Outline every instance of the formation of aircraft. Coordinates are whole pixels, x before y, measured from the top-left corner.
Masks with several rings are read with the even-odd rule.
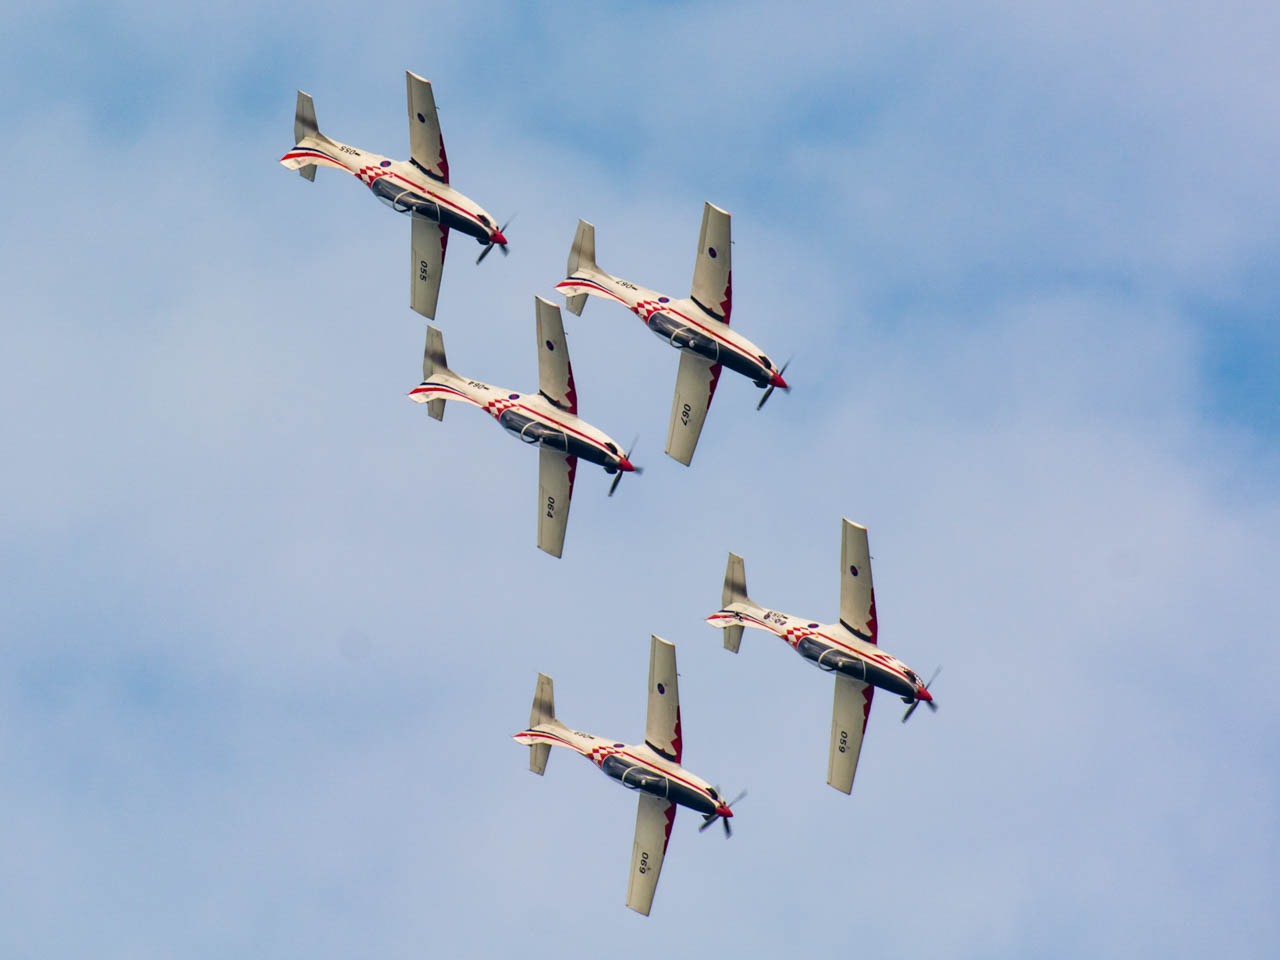
[[[651,639],[645,738],[642,744],[630,745],[569,728],[555,717],[553,681],[543,673],[538,675],[528,729],[515,734],[513,739],[530,747],[530,770],[543,776],[551,746],[565,747],[582,755],[623,786],[639,792],[637,817],[626,903],[628,907],[644,915],[649,915],[678,806],[688,807],[703,815],[702,830],[721,819],[728,836],[732,807],[746,793],[727,803],[713,785],[681,767],[683,740],[674,644],[653,635]]]
[[[937,710],[928,684],[902,662],[878,649],[878,628],[867,529],[844,518],[842,525],[839,620],[834,624],[824,624],[761,607],[747,596],[743,558],[730,552],[722,592],[722,608],[707,618],[707,622],[725,631],[724,647],[737,654],[745,626],[772,632],[792,647],[802,658],[836,677],[827,783],[846,794],[850,794],[875,688],[881,688],[901,697],[910,706],[903,718],[904,722],[921,702]]]
[[[684,465],[690,465],[723,366],[743,375],[765,390],[756,408],[762,407],[776,387],[789,391],[783,372],[759,347],[729,327],[732,304],[730,214],[710,203],[705,203],[691,291],[689,298],[675,299],[604,272],[596,263],[594,225],[580,219],[567,263],[567,278],[557,284],[570,311],[579,316],[589,295],[620,302],[639,317],[654,334],[681,351],[674,398],[669,423],[666,453]]]
[[[577,395],[559,307],[539,297],[535,299],[539,379],[538,393],[523,394],[457,375],[448,366],[440,330],[429,325],[423,362],[423,381],[408,394],[414,401],[427,404],[429,416],[442,421],[446,401],[459,400],[481,408],[521,441],[539,447],[538,548],[558,558],[562,553],[577,464],[580,458],[602,466],[608,474],[616,474],[614,488],[624,472],[639,472],[611,437],[577,417]]]
[[[723,367],[747,377],[763,390],[759,410],[778,387],[789,392],[785,371],[758,347],[729,327],[732,305],[730,214],[708,202],[704,208],[690,297],[677,300],[609,274],[596,265],[594,225],[580,219],[569,256],[566,279],[557,284],[569,310],[580,316],[588,295],[619,301],[680,354],[665,453],[686,466],[690,465]],[[904,723],[921,703],[937,710],[928,684],[903,663],[879,649],[867,529],[846,519],[842,525],[839,620],[827,625],[761,607],[747,596],[744,559],[730,552],[720,608],[706,620],[724,631],[724,647],[737,654],[746,626],[773,632],[819,669],[834,675],[835,689],[827,783],[850,794],[875,688],[885,689],[907,702]],[[513,737],[530,748],[530,770],[542,776],[552,745],[575,750],[639,797],[626,904],[636,912],[649,915],[678,805],[702,814],[701,831],[720,821],[728,837],[735,801],[726,802],[715,787],[681,767],[683,741],[674,644],[651,637],[645,741],[633,746],[571,729],[556,719],[552,679],[539,673],[528,727]],[[578,399],[559,306],[535,297],[539,384],[537,393],[523,394],[464,377],[448,368],[441,332],[428,324],[421,383],[408,394],[439,421],[452,399],[479,407],[521,441],[539,447],[538,548],[558,558],[562,555],[578,460],[595,463],[614,476],[610,496],[625,473],[641,472],[613,439],[578,417]],[[411,308],[433,320],[450,230],[463,231],[483,245],[477,263],[496,247],[508,254],[506,233],[485,210],[449,185],[450,173],[430,82],[406,70],[411,159],[399,162],[334,140],[319,132],[312,97],[298,90],[292,148],[279,162],[311,181],[321,165],[353,173],[382,201],[411,220]]]
[[[411,160],[398,161],[333,140],[319,131],[312,97],[298,90],[294,126],[295,146],[282,157],[279,163],[314,182],[316,167],[330,167],[351,173],[368,186],[375,196],[396,211],[411,217],[411,309],[430,319],[434,319],[449,233],[452,228],[475,237],[485,248],[478,257],[477,263],[497,244],[506,255],[508,239],[493,217],[479,205],[450,186],[450,172],[430,82],[406,70]]]

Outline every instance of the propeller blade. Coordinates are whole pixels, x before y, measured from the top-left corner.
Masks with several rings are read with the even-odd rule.
[[[493,248],[494,244],[490,243],[485,246],[480,254],[477,258],[476,262],[477,264],[481,263]]]
[[[908,707],[902,719],[902,723],[905,724],[922,701],[916,700]]]
[[[722,821],[726,838],[731,837],[731,830],[730,821],[726,818],[722,818]]]
[[[618,470],[610,486],[608,494],[611,497],[618,486],[622,477],[624,471]],[[634,450],[638,442],[638,433],[624,456],[629,461]],[[643,468],[634,468],[632,472],[639,474],[643,473]]]
[[[715,822],[719,818],[715,813],[704,816],[704,823],[699,828],[699,832],[703,832]]]
[[[772,383],[766,390],[756,408],[758,412],[765,404],[776,388]],[[792,358],[789,358],[783,365],[777,373],[780,378],[788,368]],[[784,388],[787,393],[791,389],[789,385]]]
[[[487,257],[495,245],[491,242],[484,247],[477,259],[475,263],[479,264]],[[515,219],[515,213],[501,227],[497,232],[504,235],[510,223]],[[502,244],[501,250],[505,257],[509,255],[508,245]]]
[[[735,799],[726,805],[731,808],[747,796],[747,790],[743,789],[740,793]]]

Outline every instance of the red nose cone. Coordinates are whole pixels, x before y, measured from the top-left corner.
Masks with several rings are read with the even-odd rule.
[[[618,469],[619,469],[625,472],[633,472],[635,469],[634,465],[624,456],[619,458],[618,463]]]
[[[916,694],[917,699],[921,701],[931,702],[933,698],[930,692],[926,688],[921,687]]]
[[[788,389],[788,385],[781,375],[774,371],[771,376],[771,384],[776,387]]]
[[[494,230],[491,236],[491,242],[500,245],[506,246],[508,242],[502,232],[498,230]]]
[[[733,811],[726,805],[722,804],[716,809],[715,813],[720,816],[726,818],[733,818]]]

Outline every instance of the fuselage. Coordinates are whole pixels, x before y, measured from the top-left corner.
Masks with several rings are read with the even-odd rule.
[[[475,237],[481,244],[506,243],[493,218],[475,202],[427,172],[412,161],[399,161],[361,150],[326,137],[322,146],[298,146],[285,155],[284,160],[314,160],[320,163],[345,169],[359,179],[381,200],[397,212],[430,220]]]
[[[731,329],[727,323],[712,314],[691,297],[677,300],[597,270],[582,270],[556,285],[567,296],[590,294],[616,300],[635,313],[654,334],[676,348],[693,352],[713,363],[720,364],[753,380],[757,386],[786,386],[770,358],[753,343]]]
[[[715,626],[739,624],[768,631],[778,636],[804,658],[823,671],[838,673],[889,691],[909,701],[931,698],[917,674],[896,658],[880,650],[878,646],[858,636],[840,623],[824,625],[776,611],[761,609],[736,609],[740,604],[732,604],[707,619]]]
[[[559,408],[540,393],[523,394],[462,377],[454,373],[438,371],[410,392],[410,397],[418,402],[459,400],[477,406],[494,418],[502,427],[525,443],[541,445],[601,465],[609,473],[634,470],[625,454],[612,438],[577,416]]]
[[[557,725],[554,730],[545,725],[515,735],[516,740],[532,744],[541,742],[574,750],[592,762],[604,773],[624,786],[695,810],[704,815],[716,814],[732,816],[716,791],[710,784],[659,754],[646,744],[628,745]]]

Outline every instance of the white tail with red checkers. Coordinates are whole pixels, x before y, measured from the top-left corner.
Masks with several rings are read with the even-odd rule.
[[[295,146],[280,159],[281,164],[314,181],[317,166],[329,167],[354,174],[383,202],[413,220],[411,243],[411,309],[433,319],[450,229],[466,233],[486,247],[498,244],[506,251],[507,240],[495,219],[476,203],[450,186],[449,171],[430,82],[408,71],[406,77],[411,160],[399,161],[365,151],[324,136],[318,129],[312,98],[299,90],[295,115]]]
[[[531,769],[540,775],[545,771],[546,751],[552,746],[566,747],[593,761],[605,774],[640,794],[626,902],[632,910],[649,915],[678,806],[684,806],[702,813],[705,825],[734,814],[713,786],[680,766],[681,742],[674,644],[652,635],[651,639],[646,743],[632,746],[569,728],[555,718],[551,679],[539,673],[529,728],[514,735],[516,741],[531,746]]]
[[[427,404],[430,416],[442,420],[445,401],[455,400],[475,405],[494,418],[504,429],[526,443],[539,446],[538,548],[556,557],[561,556],[577,464],[580,458],[602,466],[608,474],[637,470],[611,437],[579,418],[567,348],[558,307],[538,297],[537,310],[541,390],[532,394],[522,394],[458,375],[447,367],[442,336],[437,328],[428,325],[422,382],[408,394],[413,401]],[[561,358],[544,365],[540,356],[547,351]]]
[[[877,687],[888,690],[913,706],[921,701],[936,709],[927,684],[904,663],[878,649],[874,594],[866,528],[844,518],[842,528],[840,618],[835,624],[824,624],[761,607],[747,596],[743,558],[730,553],[726,571],[721,609],[707,618],[707,622],[726,631],[725,646],[736,654],[744,626],[773,632],[820,670],[835,674],[836,684],[829,756],[828,783],[840,791],[850,794],[874,691]]]
[[[669,425],[666,453],[689,466],[723,366],[748,377],[767,391],[772,387],[789,388],[780,369],[757,345],[729,328],[732,305],[730,214],[709,203],[705,204],[690,298],[675,299],[604,272],[595,261],[595,233],[593,225],[580,219],[569,256],[566,279],[557,285],[572,313],[580,314],[588,296],[596,296],[619,302],[636,314],[653,333],[683,353]]]

